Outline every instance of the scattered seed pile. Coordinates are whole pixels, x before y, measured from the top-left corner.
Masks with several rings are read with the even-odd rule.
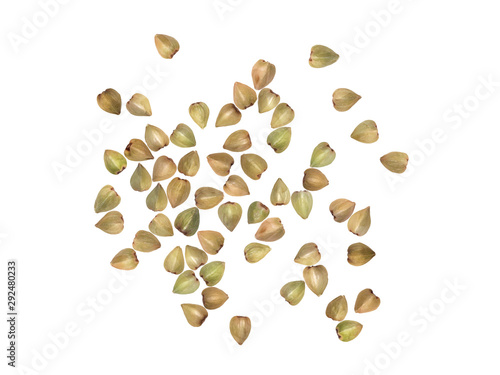
[[[121,250],[110,262],[113,267],[123,270],[134,270],[139,262],[136,252],[153,252],[162,246],[156,236],[174,236],[174,228],[185,236],[197,235],[201,248],[186,246],[184,252],[177,246],[166,256],[164,263],[165,270],[178,276],[173,288],[175,294],[189,294],[198,291],[200,282],[194,271],[198,270],[207,287],[201,292],[203,306],[195,304],[181,304],[182,308],[189,325],[200,327],[208,316],[207,310],[218,309],[228,300],[228,294],[215,287],[224,275],[225,263],[221,261],[208,262],[208,255],[216,255],[224,245],[224,235],[215,231],[198,231],[200,220],[199,209],[206,210],[218,207],[218,216],[225,227],[231,232],[236,228],[243,214],[243,208],[236,202],[221,203],[225,194],[235,197],[250,195],[249,188],[242,177],[229,174],[235,159],[226,152],[209,154],[206,161],[218,176],[229,176],[222,191],[209,187],[201,187],[195,191],[195,207],[190,207],[178,214],[173,225],[166,215],[159,212],[149,224],[149,231],[140,230],[136,234],[131,248]],[[214,127],[224,127],[238,124],[242,116],[241,112],[257,103],[259,114],[274,110],[271,122],[272,131],[266,141],[276,153],[285,152],[291,140],[291,128],[286,126],[294,120],[294,111],[287,103],[280,103],[280,96],[267,87],[272,81],[276,72],[275,65],[260,59],[254,65],[251,73],[255,90],[237,81],[234,85],[234,103],[223,105],[216,119]],[[169,203],[174,208],[184,203],[190,194],[191,186],[189,180],[173,177],[176,171],[188,177],[196,176],[200,168],[200,159],[197,151],[190,151],[176,163],[166,155],[156,158],[152,174],[139,162],[129,181],[132,189],[140,192],[149,191],[154,181],[158,184],[147,194],[146,207],[155,212],[164,211]],[[139,139],[132,139],[123,153],[107,149],[104,154],[104,166],[111,174],[118,175],[127,167],[127,161],[140,162],[153,159],[153,154],[171,143],[182,148],[196,147],[195,135],[187,124],[179,124],[169,137],[161,128],[147,124],[145,131],[145,142]],[[313,150],[309,168],[304,172],[303,183],[304,190],[291,193],[282,179],[278,178],[270,194],[270,202],[275,206],[291,204],[301,218],[307,219],[313,207],[313,191],[318,191],[329,184],[327,177],[318,169],[331,164],[337,155],[327,142],[322,142]],[[323,265],[316,265],[322,257],[315,243],[308,243],[300,248],[294,260],[305,267],[302,280],[290,282],[282,287],[280,294],[290,305],[295,306],[302,300],[306,286],[318,296],[322,295],[328,284],[328,271]],[[247,223],[261,223],[254,237],[260,242],[251,243],[244,248],[245,259],[251,263],[260,262],[272,249],[262,242],[275,242],[286,234],[280,218],[268,218],[271,209],[257,200],[247,208]],[[108,185],[99,190],[95,203],[95,213],[107,212],[95,226],[108,234],[118,234],[124,229],[123,214],[114,210],[122,199],[112,186]],[[355,203],[347,199],[336,199],[329,208],[334,220],[339,223],[347,221],[348,230],[359,237],[365,235],[371,226],[370,207],[355,212]],[[359,335],[363,325],[355,321],[345,320],[348,308],[345,296],[338,296],[327,305],[325,316],[339,322],[336,329],[339,339],[344,342],[351,341]],[[249,153],[240,155],[242,171],[251,179],[258,180],[267,169],[267,162],[259,155]],[[336,62],[339,56],[328,47],[317,45],[312,47],[309,62],[312,68],[323,68]],[[107,89],[96,97],[99,107],[107,112],[120,115],[122,105],[120,93],[113,89]],[[363,266],[376,255],[366,244],[356,243],[348,247],[347,260],[352,266]],[[246,130],[237,130],[228,137],[222,148],[231,152],[244,152],[252,146],[250,135]],[[362,97],[348,89],[339,88],[333,94],[333,106],[339,112],[349,111]],[[352,138],[363,143],[375,143],[379,137],[376,122],[367,120],[358,125],[351,134]],[[369,288],[358,293],[354,309],[355,313],[367,313],[378,308],[381,300]],[[247,338],[252,327],[249,317],[235,316],[230,321],[230,332],[240,346]],[[391,152],[381,157],[381,162],[390,172],[401,173],[405,171],[408,161],[407,153]],[[170,59],[179,51],[179,43],[172,37],[165,35],[155,35],[156,49],[163,58]],[[141,94],[135,94],[126,104],[127,111],[136,116],[151,116],[152,112],[148,98]],[[202,129],[207,126],[210,112],[206,103],[198,102],[189,107],[189,116]],[[158,182],[171,179],[166,189]],[[183,271],[186,263],[190,270]]]

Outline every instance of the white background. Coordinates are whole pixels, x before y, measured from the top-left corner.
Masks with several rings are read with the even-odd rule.
[[[233,374],[322,372],[340,374],[466,374],[496,370],[499,303],[495,293],[498,282],[498,163],[500,68],[498,5],[492,1],[283,1],[65,1],[47,8],[42,1],[4,2],[0,13],[2,31],[1,90],[2,115],[0,156],[2,160],[0,238],[2,284],[6,279],[6,259],[18,259],[19,373],[64,374],[208,373]],[[314,195],[314,210],[306,222],[298,217],[291,206],[271,207],[271,215],[282,218],[288,235],[273,244],[271,253],[257,265],[245,262],[242,249],[251,241],[258,226],[248,226],[244,219],[231,235],[220,223],[215,209],[202,213],[201,228],[222,231],[227,243],[215,259],[226,260],[226,274],[219,285],[231,298],[198,329],[187,325],[179,305],[186,302],[201,303],[200,292],[185,297],[170,293],[176,277],[163,271],[163,259],[174,246],[198,245],[196,237],[161,238],[162,248],[151,254],[139,254],[140,264],[125,280],[108,265],[115,253],[130,245],[136,230],[146,229],[154,214],[145,207],[146,193],[133,192],[128,184],[134,162],[118,178],[105,171],[101,156],[106,148],[122,152],[131,138],[143,138],[146,123],[162,127],[169,134],[180,121],[189,124],[195,132],[203,169],[192,181],[193,186],[223,187],[224,179],[215,177],[205,160],[207,154],[220,151],[226,136],[238,129],[250,130],[255,152],[266,158],[270,167],[259,182],[247,179],[252,195],[239,201],[245,210],[254,199],[269,204],[269,192],[278,176],[294,191],[298,191],[314,145],[327,140],[338,153],[333,165],[323,168],[331,184]],[[261,57],[274,63],[278,72],[270,87],[295,109],[292,143],[286,153],[276,156],[266,143],[271,113],[259,115],[256,106],[245,111],[240,125],[215,130],[214,121],[221,106],[231,101],[234,81],[251,84],[250,68]],[[301,278],[302,269],[292,261],[301,244],[317,242],[330,275],[330,284],[320,299],[308,291],[302,302],[294,308],[274,297],[285,282]],[[355,269],[346,262],[346,248],[358,240],[341,224],[334,223],[328,210],[329,202],[342,197],[356,201],[357,208],[372,207],[372,228],[361,240],[378,253],[369,264]],[[123,198],[117,209],[125,215],[125,230],[115,237],[93,227],[101,216],[93,212],[94,198],[101,187],[111,183]],[[137,91],[148,95],[154,112],[151,118],[132,117],[124,108],[120,117],[105,113],[96,104],[96,95],[110,86],[120,92],[124,103]],[[358,339],[346,344],[336,339],[335,323],[323,315],[329,300],[344,293],[351,307],[348,317],[365,325]],[[315,44],[326,44],[342,55],[336,65],[315,70],[308,66],[309,48]],[[410,154],[410,169],[396,180],[379,162],[380,155],[397,150]],[[238,348],[229,336],[228,321],[234,315],[249,315],[254,322],[250,338]],[[339,87],[349,87],[364,97],[351,111],[342,114],[332,109],[331,93]],[[360,144],[349,137],[356,124],[370,118],[379,125],[380,140],[372,145]],[[352,312],[356,294],[371,287],[383,302],[376,312],[360,315]],[[152,42],[156,33],[172,34],[180,43],[180,52],[171,60],[163,60]],[[208,128],[201,130],[188,117],[188,105],[204,100],[212,110]],[[68,167],[69,154],[88,145],[85,133],[95,134],[95,143]],[[171,145],[154,155],[166,154],[176,160],[189,151]],[[6,368],[7,325],[2,326],[2,374]],[[173,222],[177,213],[193,204],[192,196],[184,206],[164,211]],[[66,165],[69,170],[61,176],[54,171],[56,165]],[[143,163],[151,172],[153,161]],[[108,123],[107,134],[98,129]],[[73,336],[64,339],[69,326]],[[0,295],[6,299],[6,285]]]

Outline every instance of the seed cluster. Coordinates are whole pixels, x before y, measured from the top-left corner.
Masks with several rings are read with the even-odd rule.
[[[189,180],[174,176],[177,171],[187,177],[194,177],[200,169],[201,163],[197,151],[190,151],[176,163],[164,154],[157,158],[151,174],[141,163],[155,158],[151,152],[158,152],[171,143],[180,148],[191,148],[196,146],[195,136],[190,126],[180,123],[169,136],[161,128],[151,125],[146,125],[144,140],[133,138],[122,153],[107,149],[104,154],[104,165],[111,174],[118,175],[126,168],[128,161],[139,162],[130,179],[131,189],[140,192],[150,191],[146,198],[146,208],[158,213],[149,224],[149,231],[141,230],[137,232],[130,248],[119,251],[110,262],[113,267],[123,270],[134,270],[139,262],[136,252],[151,252],[160,248],[161,244],[157,237],[172,237],[175,229],[187,237],[197,235],[201,248],[187,245],[184,250],[178,246],[168,253],[164,262],[165,271],[178,276],[172,289],[175,294],[192,294],[200,288],[200,281],[195,271],[207,286],[202,292],[202,305],[182,303],[181,307],[188,323],[195,327],[201,326],[208,317],[208,311],[221,307],[229,298],[225,292],[215,287],[222,280],[225,270],[225,261],[209,261],[209,255],[216,255],[224,245],[225,238],[220,232],[208,230],[198,231],[200,224],[200,211],[218,207],[218,215],[223,225],[231,232],[237,227],[243,215],[243,210],[239,203],[229,201],[221,204],[225,194],[235,197],[250,195],[248,185],[242,177],[230,174],[235,160],[226,151],[207,155],[207,161],[215,175],[228,177],[222,191],[209,187],[199,187],[195,193],[195,207],[188,208],[178,214],[173,224],[163,212],[169,203],[173,209],[185,203],[192,191]],[[288,125],[294,120],[295,112],[287,103],[282,103],[280,96],[267,87],[274,79],[276,67],[268,61],[260,60],[254,64],[251,74],[254,88],[239,82],[234,83],[233,102],[221,107],[215,121],[215,127],[224,127],[238,124],[243,116],[241,112],[257,103],[259,114],[274,110],[270,125],[273,130],[267,138],[267,143],[277,153],[283,153],[290,144],[292,131]],[[270,193],[270,203],[275,206],[291,204],[301,219],[308,219],[313,207],[313,192],[328,186],[329,181],[320,168],[330,165],[337,155],[327,142],[320,142],[312,152],[309,169],[304,171],[302,191],[291,192],[283,180],[278,177]],[[322,295],[328,284],[328,270],[320,264],[321,254],[316,243],[307,243],[300,248],[294,261],[304,266],[303,280],[289,282],[281,288],[280,294],[292,307],[301,302],[307,288],[318,296]],[[250,263],[260,262],[271,250],[271,246],[261,242],[274,242],[285,236],[285,229],[279,217],[269,217],[270,209],[260,201],[255,201],[247,208],[247,224],[260,224],[255,234],[256,241],[244,247],[244,258]],[[94,207],[96,213],[106,213],[95,226],[108,234],[119,234],[125,229],[122,213],[113,210],[120,204],[121,198],[112,186],[106,185],[98,193]],[[342,198],[333,201],[329,208],[335,222],[341,223],[347,221],[348,230],[358,236],[366,235],[371,225],[370,206],[355,212],[355,202]],[[336,329],[340,341],[351,341],[359,335],[363,326],[356,321],[346,320],[348,306],[345,296],[339,296],[326,305],[326,317],[339,322]],[[246,176],[253,180],[259,180],[268,167],[267,162],[257,154],[243,153],[240,158],[241,167]],[[317,45],[312,47],[309,63],[312,68],[323,68],[336,62],[340,56],[326,46]],[[99,107],[108,113],[120,115],[122,106],[121,95],[115,89],[107,89],[96,97]],[[252,147],[251,135],[243,129],[233,132],[224,143],[223,148],[231,153],[244,152]],[[333,106],[339,112],[349,111],[362,97],[349,89],[341,88],[334,91],[332,98]],[[347,262],[354,266],[364,265],[375,256],[375,252],[363,243],[354,243],[347,249]],[[351,138],[363,143],[375,143],[379,137],[376,122],[367,119],[353,130]],[[235,316],[230,320],[229,329],[236,342],[241,345],[251,333],[251,320],[244,316]],[[365,289],[358,294],[354,308],[355,313],[368,313],[378,308],[380,300],[371,289]],[[403,152],[391,152],[381,157],[381,163],[391,172],[404,173],[409,157]],[[152,110],[148,98],[141,94],[134,94],[126,104],[127,111],[136,116],[151,116]],[[158,34],[155,38],[156,49],[163,58],[170,59],[179,51],[179,44],[175,38]],[[208,124],[211,110],[204,102],[191,104],[188,111],[192,120],[203,130]],[[170,180],[165,190],[159,181]]]

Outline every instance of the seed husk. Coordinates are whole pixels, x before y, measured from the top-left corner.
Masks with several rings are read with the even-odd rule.
[[[290,202],[291,197],[290,192],[287,186],[283,181],[281,178],[278,178],[272,189],[270,197],[271,204],[275,206],[286,205]]]
[[[278,240],[284,236],[285,230],[279,218],[269,218],[264,221],[260,226],[258,230],[255,235],[255,238],[260,241],[268,242],[272,242]]]
[[[239,109],[244,110],[254,105],[257,100],[257,96],[255,91],[250,87],[246,85],[239,82],[235,82],[233,89],[233,99],[234,103]]]
[[[288,147],[291,141],[291,127],[283,127],[277,129],[270,133],[267,139],[267,144],[277,153],[281,153],[285,151]]]
[[[139,262],[136,253],[133,249],[128,248],[122,250],[118,252],[110,262],[111,266],[121,270],[132,270],[136,268]]]
[[[205,231],[199,231],[197,234],[200,244],[205,252],[211,255],[216,255],[220,251],[224,244],[225,239],[220,232],[207,230]]]
[[[204,322],[208,316],[208,313],[205,307],[195,304],[181,304],[181,307],[186,318],[189,324],[194,327],[200,327]]]
[[[303,272],[303,276],[306,283],[308,287],[312,292],[318,296],[321,296],[326,288],[328,283],[328,273],[326,269],[323,265],[318,265],[316,266],[310,266],[305,268]]]
[[[269,111],[273,109],[279,104],[280,100],[280,95],[277,94],[270,89],[268,88],[264,88],[259,92],[258,99],[258,109],[259,113],[264,113]]]
[[[308,191],[297,191],[292,194],[291,201],[294,208],[297,213],[301,218],[306,219],[308,218],[313,206],[313,199],[312,194]]]
[[[188,180],[177,178],[172,179],[167,187],[167,192],[168,200],[170,201],[172,208],[174,208],[180,205],[186,201],[189,196],[191,187],[190,183]]]
[[[271,248],[267,245],[259,243],[254,242],[247,245],[244,250],[245,258],[249,263],[256,263],[263,259],[271,250]]]
[[[262,174],[266,171],[268,167],[267,162],[263,158],[258,155],[254,154],[242,154],[240,162],[241,162],[241,166],[245,174],[252,179],[256,180],[260,179]]]
[[[104,155],[104,163],[107,170],[112,174],[117,175],[121,173],[127,166],[127,161],[125,157],[117,151],[109,150],[105,150]]]
[[[314,168],[323,167],[331,164],[334,160],[336,156],[335,151],[331,148],[327,142],[322,142],[317,145],[313,151],[310,163],[310,166]]]
[[[135,93],[131,98],[126,105],[127,110],[133,115],[138,116],[151,116],[152,114],[150,103],[147,97],[139,93]]]
[[[276,67],[271,63],[261,59],[257,61],[254,65],[252,69],[252,78],[254,86],[256,90],[260,90],[267,86],[274,78],[276,71]]]
[[[326,316],[331,319],[335,321],[343,321],[347,315],[348,309],[348,305],[345,296],[341,295],[332,300],[327,306],[326,311]]]
[[[208,187],[203,187],[198,189],[195,193],[195,203],[198,208],[203,209],[210,209],[217,206],[223,199],[224,195],[220,190],[214,188]]]
[[[132,139],[125,149],[124,154],[126,158],[132,161],[139,161],[137,162],[144,161],[154,159],[154,157],[151,152],[147,146],[142,140],[138,139]]]
[[[241,345],[245,342],[249,335],[251,330],[251,322],[250,318],[242,316],[234,316],[230,321],[230,332],[235,341],[240,345]]]
[[[239,176],[235,175],[231,175],[226,182],[223,187],[224,191],[229,195],[234,196],[243,196],[248,195],[250,194],[249,189],[245,181]]]
[[[194,293],[198,289],[200,285],[200,281],[196,277],[195,273],[190,270],[186,270],[180,274],[177,278],[173,288],[173,293],[178,294],[189,294]]]
[[[176,246],[166,257],[164,263],[164,267],[166,271],[177,275],[182,273],[184,269],[184,258],[182,250],[180,246]]]
[[[117,115],[121,114],[121,109],[122,103],[120,94],[115,90],[110,87],[97,96],[97,102],[99,107],[106,112]]]
[[[322,68],[333,64],[339,59],[339,55],[329,48],[325,46],[321,45],[316,45],[311,48],[311,51],[309,61],[309,65],[314,68]]]
[[[146,143],[151,150],[156,152],[163,148],[169,144],[169,139],[166,133],[161,129],[153,125],[148,124],[145,129],[145,139]]]
[[[330,204],[329,209],[333,217],[336,222],[341,223],[349,219],[354,211],[355,207],[355,203],[347,199],[340,198],[334,201]]]
[[[356,300],[354,309],[356,313],[367,313],[376,310],[380,305],[380,298],[373,293],[373,290],[369,289],[365,289],[359,293]]]
[[[228,126],[235,125],[240,122],[242,115],[238,109],[232,102],[223,106],[220,111],[216,120],[215,127],[223,127]]]
[[[406,153],[398,152],[392,152],[385,155],[380,158],[381,163],[391,172],[401,174],[406,170],[409,158]]]
[[[237,203],[233,202],[227,202],[218,207],[218,215],[221,221],[226,228],[231,232],[235,229],[239,222],[241,218],[242,214],[242,210],[241,206]]]
[[[362,236],[366,234],[370,227],[371,223],[370,211],[370,207],[366,207],[366,208],[355,213],[351,216],[348,222],[348,230],[354,234],[360,236]]]
[[[305,285],[304,281],[300,280],[301,281],[295,281],[289,282],[282,287],[280,291],[280,295],[291,305],[294,306],[298,304],[303,299],[305,292]]]
[[[210,166],[215,173],[220,176],[225,176],[229,175],[231,167],[234,163],[234,160],[232,156],[226,153],[215,153],[207,156],[207,160]]]
[[[202,250],[196,247],[187,245],[185,248],[185,255],[186,263],[191,270],[195,270],[207,263],[208,259],[208,257],[206,253]]]
[[[329,185],[329,182],[325,175],[319,170],[313,168],[309,168],[304,172],[303,183],[303,187],[308,190],[313,191],[317,191]]]
[[[294,260],[296,263],[301,264],[307,266],[311,266],[317,264],[321,259],[321,255],[317,246],[315,243],[307,243],[301,247],[296,256]]]
[[[366,120],[359,124],[354,130],[351,135],[351,139],[352,138],[360,142],[370,144],[375,142],[379,139],[379,135],[376,123],[371,120]]]
[[[155,34],[155,44],[157,49],[160,56],[166,59],[170,59],[178,52],[180,47],[178,41],[174,38],[170,36],[162,34]]]
[[[361,99],[361,96],[350,90],[345,88],[341,88],[334,91],[332,98],[333,105],[336,110],[340,112],[344,112],[348,110]]]
[[[354,266],[361,266],[369,262],[376,254],[371,248],[366,245],[362,243],[356,243],[348,246],[348,263]]]
[[[189,113],[194,122],[201,128],[203,129],[207,126],[209,115],[210,114],[209,107],[203,102],[198,102],[190,105],[189,109]]]
[[[363,327],[361,324],[355,321],[345,320],[337,324],[336,331],[338,336],[340,340],[344,342],[348,342],[356,338],[360,333]]]
[[[225,269],[225,262],[219,261],[213,261],[203,266],[200,270],[200,276],[205,282],[207,286],[214,286],[219,283],[223,276]]]
[[[270,212],[269,208],[262,203],[258,201],[254,201],[256,202],[251,203],[248,209],[247,216],[248,225],[249,224],[260,223],[268,217]]]
[[[146,199],[146,204],[149,209],[155,212],[162,211],[167,207],[168,201],[167,196],[163,188],[159,182],[154,189],[149,193]]]
[[[213,310],[218,308],[222,306],[229,298],[227,294],[220,289],[213,287],[206,287],[202,292],[203,305],[209,310]]]
[[[281,127],[286,125],[293,121],[295,115],[293,110],[288,104],[284,103],[280,103],[274,110],[271,122],[272,129]]]
[[[149,224],[149,230],[155,235],[164,237],[173,236],[173,228],[171,222],[167,216],[161,213],[158,213]]]
[[[155,163],[153,169],[153,176],[152,178],[154,182],[162,181],[171,178],[175,173],[177,169],[175,162],[169,157],[163,155],[158,158]]]
[[[132,175],[130,180],[130,184],[133,190],[140,192],[149,190],[152,184],[151,176],[147,170],[139,162],[136,169]]]
[[[132,246],[135,250],[143,252],[151,252],[160,248],[161,244],[159,240],[151,233],[147,231],[141,230],[136,233]]]
[[[109,234],[118,234],[122,232],[124,228],[124,221],[123,217],[121,213],[117,211],[112,211],[105,214],[95,225],[99,229]]]
[[[182,123],[177,125],[176,130],[175,128],[170,137],[171,142],[175,145],[182,148],[187,148],[196,146],[196,140],[194,134],[192,130],[188,125]]]
[[[196,175],[200,167],[200,160],[197,151],[191,151],[180,159],[178,164],[178,168],[179,172],[187,176],[192,177]]]
[[[234,152],[241,152],[249,149],[252,145],[249,133],[245,130],[238,130],[231,134],[226,140],[223,146],[224,149]]]
[[[111,185],[105,185],[99,192],[96,198],[94,206],[95,213],[107,212],[117,207],[121,203],[121,198]]]
[[[198,208],[193,207],[179,213],[175,220],[174,224],[175,228],[186,236],[193,236],[197,231],[199,227],[200,221],[200,216]]]

